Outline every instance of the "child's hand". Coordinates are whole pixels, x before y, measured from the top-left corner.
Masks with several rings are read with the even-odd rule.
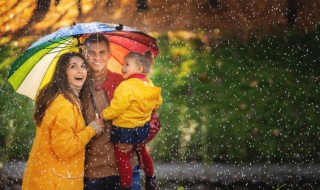
[[[105,124],[104,123],[103,119],[99,118],[94,120],[97,124],[101,126]]]

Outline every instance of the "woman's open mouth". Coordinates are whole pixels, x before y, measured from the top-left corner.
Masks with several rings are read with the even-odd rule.
[[[82,81],[83,80],[83,76],[77,76],[73,78],[78,81]]]

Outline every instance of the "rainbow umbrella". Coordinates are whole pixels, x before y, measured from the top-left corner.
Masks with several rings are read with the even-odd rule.
[[[155,57],[158,54],[159,50],[156,43],[156,39],[136,29],[121,25],[93,22],[91,23],[81,23],[71,26],[62,28],[53,33],[43,37],[34,43],[11,65],[8,77],[8,81],[13,87],[15,91],[28,97],[34,100],[39,90],[49,82],[52,76],[58,59],[60,55],[66,52],[77,51],[77,52],[81,51],[81,47],[83,42],[88,35],[97,33],[105,35],[110,40],[111,57],[108,63],[108,69],[120,73],[124,58],[131,51],[143,53],[148,50],[152,52]]]

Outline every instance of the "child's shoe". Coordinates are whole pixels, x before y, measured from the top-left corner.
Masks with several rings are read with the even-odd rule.
[[[157,182],[156,176],[146,176],[145,186],[145,190],[160,190],[160,188]]]

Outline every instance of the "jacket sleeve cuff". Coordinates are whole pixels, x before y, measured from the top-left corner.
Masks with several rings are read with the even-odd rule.
[[[100,135],[103,131],[103,129],[104,131],[103,126],[99,126],[99,124],[98,124],[94,121],[93,121],[88,125],[91,126],[94,130],[96,135]]]
[[[92,125],[91,127],[92,124],[91,124],[87,126],[87,130],[89,131],[91,137],[92,137],[96,135],[95,129]]]

